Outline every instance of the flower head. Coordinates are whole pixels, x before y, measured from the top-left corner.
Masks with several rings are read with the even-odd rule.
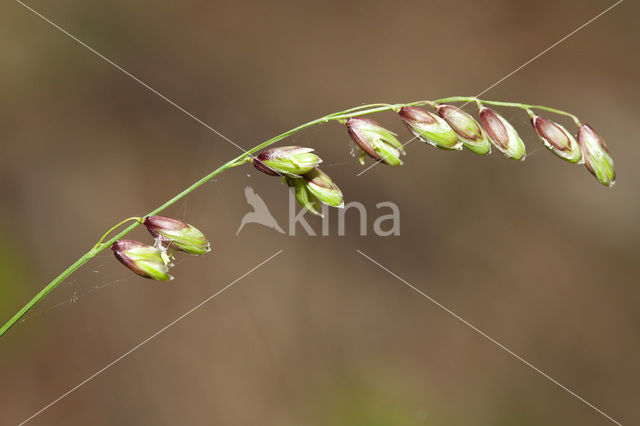
[[[316,154],[311,153],[315,150],[311,148],[295,146],[287,146],[285,147],[278,147],[264,151],[252,159],[252,163],[256,169],[270,175],[278,175],[296,177],[308,172],[319,165],[322,161]]]
[[[322,217],[321,208],[322,203],[335,207],[343,208],[343,194],[330,177],[320,170],[316,168],[299,178],[284,177],[289,187],[294,188],[296,198],[301,205],[312,213]]]
[[[532,114],[531,119],[533,125],[536,132],[546,147],[559,157],[567,161],[574,163],[580,162],[582,158],[582,153],[578,144],[573,136],[561,125],[545,118]]]
[[[603,185],[612,186],[615,184],[615,172],[613,160],[603,139],[587,124],[582,124],[579,129],[578,136],[578,142],[583,154],[584,161],[587,168]]]
[[[491,152],[491,145],[484,132],[481,127],[473,117],[461,109],[454,106],[441,104],[436,107],[438,113],[454,131],[462,142],[464,147],[477,154],[484,155]]]
[[[448,149],[461,150],[463,145],[458,136],[445,120],[437,115],[417,107],[409,107],[400,108],[399,114],[414,136],[423,142],[428,143],[439,148]]]
[[[348,119],[345,123],[350,136],[362,151],[359,161],[363,164],[367,154],[375,160],[392,166],[401,165],[400,155],[404,155],[404,150],[402,145],[393,133],[380,125],[376,121],[366,118],[361,118],[357,117]]]
[[[145,278],[163,281],[173,280],[173,278],[168,272],[170,264],[169,257],[163,249],[131,240],[120,240],[110,245],[116,258],[123,264],[135,273]]]
[[[518,160],[524,160],[526,155],[526,149],[524,144],[518,134],[510,123],[500,115],[488,108],[480,106],[480,117],[482,125],[487,135],[496,148],[502,152],[507,157]]]
[[[210,245],[203,233],[191,225],[177,219],[160,216],[150,216],[145,218],[143,223],[154,238],[157,238],[161,244],[175,248],[175,249],[196,255],[200,255],[210,251]]]

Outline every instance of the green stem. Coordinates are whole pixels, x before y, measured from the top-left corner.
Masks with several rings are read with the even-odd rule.
[[[458,102],[466,102],[464,103],[477,102],[483,104],[520,108],[525,110],[534,109],[545,110],[553,113],[570,117],[579,128],[581,124],[577,116],[568,112],[557,109],[544,106],[527,104],[512,102],[491,101],[483,100],[473,97],[466,97],[456,96],[452,97],[444,98],[433,101],[435,103]]]
[[[101,237],[99,241],[95,244],[94,249],[101,245],[102,242],[111,232],[125,223],[131,221],[136,221],[142,223],[143,219],[139,217],[132,217],[125,219],[112,227]]]
[[[540,109],[571,117],[579,127],[580,123],[576,116],[567,112],[547,107],[508,102],[502,102],[481,100],[474,97],[461,97],[457,96],[435,100],[436,101],[422,100],[409,103],[393,104],[380,103],[364,105],[344,110],[324,116],[303,124],[265,141],[226,163],[194,183],[163,204],[143,216],[144,217],[158,214],[213,178],[226,170],[243,164],[251,160],[253,154],[306,128],[331,121],[342,121],[348,118],[391,110],[396,112],[401,108],[407,106],[417,106],[432,105],[445,102],[476,102],[487,104],[528,109]],[[48,284],[39,292],[6,323],[0,329],[0,337],[27,312],[69,276],[94,257],[133,230],[142,223],[142,218],[133,217],[124,220],[107,231],[93,248],[83,255]],[[132,220],[136,221],[106,241],[103,240],[114,230],[125,223]]]

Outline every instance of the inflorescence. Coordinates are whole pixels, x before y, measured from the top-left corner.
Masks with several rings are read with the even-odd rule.
[[[558,157],[571,163],[582,164],[605,186],[613,186],[615,182],[614,163],[605,142],[589,125],[581,123],[575,115],[553,108],[518,103],[481,100],[475,97],[452,97],[431,101],[420,101],[403,104],[376,104],[360,106],[322,117],[304,124],[266,141],[225,164],[190,186],[143,218],[135,217],[127,219],[111,228],[92,249],[67,268],[35,296],[0,329],[0,337],[32,307],[72,273],[107,247],[111,248],[116,258],[135,273],[143,277],[163,281],[174,279],[169,273],[175,250],[199,256],[210,251],[210,243],[198,229],[180,220],[161,216],[156,214],[177,201],[225,170],[248,162],[265,174],[282,177],[282,181],[292,188],[300,205],[313,214],[321,215],[321,204],[340,208],[344,206],[342,192],[329,176],[318,168],[322,161],[311,148],[295,146],[278,147],[255,153],[305,128],[335,120],[346,126],[348,133],[357,147],[358,160],[364,165],[367,156],[377,162],[391,166],[401,166],[407,143],[415,139],[444,150],[468,150],[479,155],[490,154],[492,146],[509,158],[522,161],[527,157],[525,145],[515,129],[505,118],[485,105],[493,105],[523,109],[528,113],[535,131],[545,146]],[[362,116],[389,110],[396,111],[415,138],[403,144],[398,140],[397,135],[373,120]],[[570,117],[578,128],[576,136],[559,123],[535,114],[532,110],[542,110]],[[121,238],[142,223],[155,240],[153,245]],[[471,115],[450,103],[454,102],[476,103],[479,114],[479,122]],[[103,243],[104,239],[115,229],[132,219],[136,222]],[[429,105],[434,111],[424,110]]]

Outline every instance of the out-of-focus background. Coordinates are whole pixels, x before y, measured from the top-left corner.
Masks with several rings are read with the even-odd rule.
[[[337,212],[330,212],[330,236],[284,235],[253,223],[234,235],[248,207],[243,190],[248,185],[264,198],[280,225],[287,227],[288,194],[277,178],[261,175],[248,166],[229,171],[165,212],[199,226],[212,239],[214,251],[201,258],[180,255],[170,284],[141,279],[125,269],[106,251],[70,278],[0,340],[0,424],[17,424],[280,249],[283,253],[32,420],[33,425],[544,425],[605,425],[608,420],[355,252],[360,250],[464,318],[623,424],[638,424],[640,333],[638,113],[638,4],[628,0],[484,94],[483,98],[544,104],[576,113],[606,138],[616,162],[619,183],[612,189],[601,186],[583,167],[565,163],[548,152],[535,137],[524,112],[500,109],[518,127],[530,153],[522,164],[495,153],[486,159],[467,152],[444,152],[414,141],[402,168],[379,166],[356,178],[362,167],[349,154],[349,138],[337,123],[311,128],[284,142],[315,147],[348,200],[367,205],[369,236],[359,237],[357,215],[350,212],[345,237],[337,236]],[[31,0],[29,5],[245,148],[320,115],[365,103],[398,102],[477,94],[611,5],[613,1],[409,1],[239,2],[225,1],[103,2]],[[105,229],[125,217],[145,214],[240,151],[12,0],[0,5],[0,147],[0,320],[4,322],[53,277],[93,245]],[[377,202],[394,201],[401,210],[401,236],[372,236]],[[407,141],[409,134],[392,112],[374,116]],[[140,228],[131,237],[151,241]],[[318,233],[321,221],[308,219]]]

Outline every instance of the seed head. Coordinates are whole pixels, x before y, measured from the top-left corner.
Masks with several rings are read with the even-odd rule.
[[[376,121],[366,118],[361,118],[357,117],[348,119],[345,123],[347,127],[348,132],[352,139],[362,151],[359,160],[363,165],[367,154],[375,160],[392,166],[403,165],[400,156],[405,154],[403,147],[394,134],[380,125]]]
[[[603,139],[587,124],[582,124],[579,129],[578,136],[578,143],[582,151],[586,168],[604,185],[612,187],[615,183],[615,172],[613,160]]]
[[[582,153],[578,144],[573,136],[561,125],[545,118],[533,114],[531,117],[532,124],[536,132],[546,147],[559,157],[567,161],[574,163],[580,162],[582,158]]]
[[[464,111],[454,106],[441,104],[436,107],[438,113],[454,131],[462,142],[464,147],[477,154],[484,155],[491,152],[491,145],[484,132],[475,119],[470,115]]]
[[[180,220],[172,218],[160,216],[150,216],[145,218],[143,223],[154,238],[158,238],[162,245],[167,246],[195,255],[200,255],[210,251],[210,245],[203,233],[194,227]]]
[[[437,115],[417,107],[402,107],[399,112],[400,116],[414,136],[423,142],[428,143],[439,148],[461,150],[463,146],[462,142],[454,131],[445,120]]]
[[[288,186],[294,188],[296,198],[301,205],[312,213],[321,216],[321,203],[340,208],[344,207],[343,198],[343,194],[330,177],[317,168],[299,178],[284,177]]]
[[[163,249],[131,240],[120,240],[110,245],[116,258],[133,272],[145,278],[163,281],[173,280],[173,278],[168,272],[170,263],[167,254]]]
[[[294,177],[299,177],[303,174],[308,172],[319,165],[322,161],[317,155],[312,153],[313,149],[311,148],[295,146],[287,146],[285,147],[278,147],[264,151],[252,159],[252,163],[256,169],[270,175],[278,175]]]
[[[480,117],[482,125],[489,139],[494,145],[499,150],[507,157],[518,160],[524,160],[526,155],[526,149],[524,144],[518,134],[510,123],[500,115],[488,108],[480,106]]]

